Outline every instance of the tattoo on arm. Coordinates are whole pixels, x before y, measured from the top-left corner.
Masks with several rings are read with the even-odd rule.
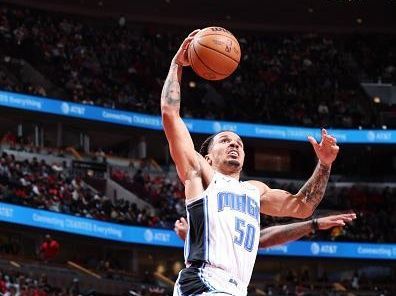
[[[164,88],[165,86],[164,95],[164,99],[167,104],[174,106],[178,106],[180,103],[180,85],[178,81],[170,80],[168,82],[168,79],[165,83]]]
[[[311,225],[312,221],[305,221],[303,222],[299,222],[290,224],[274,226],[262,229],[260,232],[259,248],[266,248],[277,245],[296,240],[310,233],[312,229]]]
[[[330,167],[324,165],[319,163],[310,179],[306,182],[299,192],[299,195],[302,195],[303,201],[313,210],[315,209],[323,198],[328,181],[330,173]]]
[[[161,106],[167,105],[176,108],[179,112],[180,106],[181,97],[180,86],[181,76],[182,72],[181,71],[182,67],[176,64],[172,64],[162,90],[161,99]]]

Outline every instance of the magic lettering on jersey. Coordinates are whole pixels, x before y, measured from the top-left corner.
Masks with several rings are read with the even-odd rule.
[[[218,212],[228,209],[247,214],[253,217],[259,222],[259,206],[257,202],[252,198],[244,194],[237,194],[230,192],[219,192],[217,195],[217,200]]]

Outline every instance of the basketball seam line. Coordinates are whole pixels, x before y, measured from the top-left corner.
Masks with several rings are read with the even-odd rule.
[[[196,60],[190,57],[191,63],[192,68],[195,69],[195,67],[194,64],[195,66],[194,60]],[[193,47],[194,53],[197,57],[199,60],[199,58],[195,50],[194,45],[192,42],[191,46]],[[205,65],[204,65],[205,67],[207,66]]]
[[[226,57],[230,58],[230,59],[238,64],[239,64],[239,61],[238,61],[231,57],[225,54],[224,53],[212,48],[207,46],[203,44],[198,40],[196,41],[202,46],[208,49],[210,49],[216,52],[226,56]]]
[[[197,38],[199,38],[207,36],[222,36],[227,37],[229,36],[219,34],[211,33],[210,34],[206,34],[197,36]],[[236,42],[237,43],[239,44],[239,42],[235,36],[234,35],[230,35]]]
[[[195,67],[194,66],[194,60],[193,57],[192,59],[190,55],[189,59],[190,59],[191,66],[194,70]],[[193,46],[195,45],[191,44],[193,48],[195,47]],[[195,48],[194,51],[195,53]]]
[[[211,71],[219,75],[223,76],[227,76],[227,74],[224,74],[216,71],[211,68],[212,67],[207,66],[199,56],[195,48],[194,43],[193,44],[193,48],[195,53],[197,57],[203,65]]]

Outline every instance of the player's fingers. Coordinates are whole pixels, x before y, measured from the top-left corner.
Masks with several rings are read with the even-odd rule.
[[[311,144],[315,150],[316,152],[316,148],[317,149],[319,145],[315,139],[311,136],[308,136],[308,140]]]
[[[184,41],[183,40],[182,47],[184,50],[188,50],[186,49],[188,48],[190,44],[193,39],[193,37],[187,37]]]
[[[336,219],[349,219],[347,220],[351,219],[351,220],[356,218],[356,214],[352,213],[347,213],[349,214],[340,214],[333,217]]]
[[[331,142],[336,143],[337,143],[337,139],[333,136],[329,135],[326,136]]]
[[[347,213],[345,214],[342,215],[348,217],[356,218],[356,213]]]
[[[347,220],[347,221],[351,221],[357,217],[351,216],[347,215],[349,216],[341,216],[340,219]]]
[[[336,221],[332,227],[343,227],[347,224],[344,223],[346,222]]]
[[[346,215],[348,216],[344,216],[343,219],[349,222],[352,222],[355,218],[356,220],[356,215]]]
[[[321,132],[322,138],[322,139],[326,137],[327,133],[328,134],[326,129],[322,128]]]
[[[353,213],[344,213],[342,214],[338,214],[333,216],[337,218],[342,217],[347,217],[352,216],[355,214]]]
[[[346,222],[352,222],[353,218],[349,217],[344,217],[340,219],[344,220]]]
[[[309,142],[313,145],[317,145],[318,144],[316,140],[316,139],[311,136],[309,136],[307,137]]]
[[[187,220],[183,217],[180,218],[181,223],[186,224],[187,224]]]
[[[345,222],[343,220],[337,219],[339,220],[334,220],[328,223],[324,229],[328,229],[333,227],[344,226],[345,226]]]
[[[196,35],[200,30],[201,29],[197,29],[195,30],[188,35],[188,37],[192,37]]]
[[[327,135],[327,137],[326,135],[323,139],[323,141],[325,144],[334,145],[336,144],[336,142],[335,138]]]

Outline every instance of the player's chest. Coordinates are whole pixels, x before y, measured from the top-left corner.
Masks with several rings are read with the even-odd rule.
[[[209,205],[212,213],[224,221],[228,221],[231,223],[235,223],[235,218],[237,217],[253,223],[259,223],[260,215],[260,204],[257,190],[251,190],[236,182],[232,185],[231,182],[227,184],[218,184],[211,193],[209,197]]]

